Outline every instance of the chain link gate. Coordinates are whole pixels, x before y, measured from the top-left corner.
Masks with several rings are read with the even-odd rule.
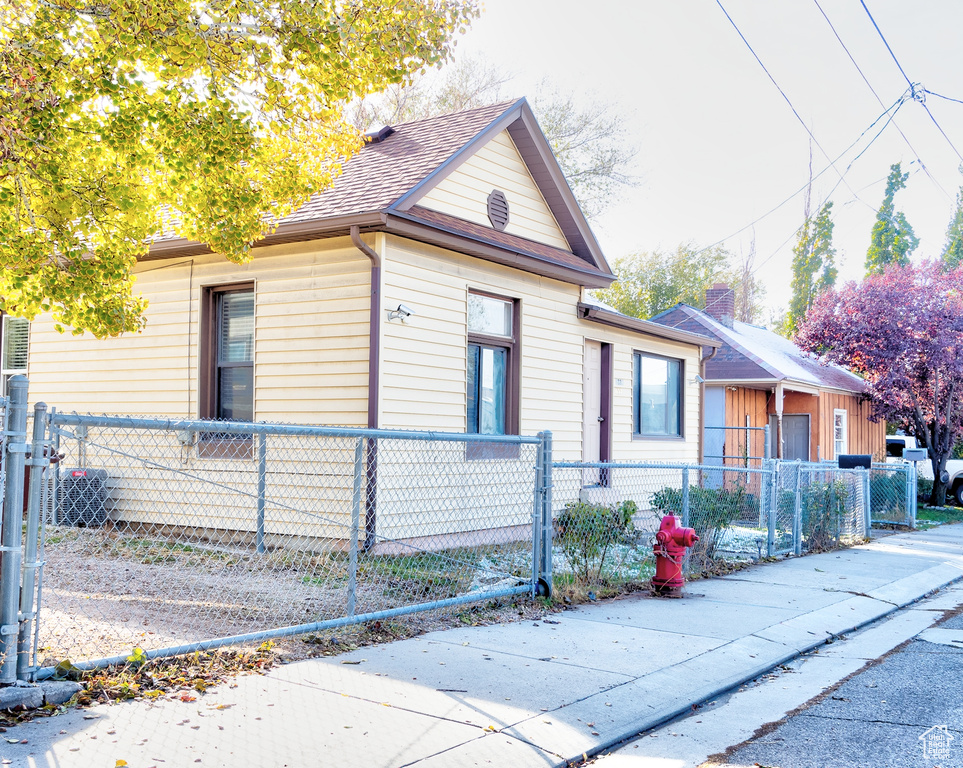
[[[46,505],[40,542],[44,607],[29,668],[32,679],[48,678],[63,658],[82,670],[122,662],[140,647],[147,659],[308,633],[470,603],[551,589],[550,552],[544,556],[546,510],[551,502],[550,432],[535,436],[490,436],[201,421],[98,417],[52,413],[47,419],[54,450],[64,455],[52,489],[56,501]]]

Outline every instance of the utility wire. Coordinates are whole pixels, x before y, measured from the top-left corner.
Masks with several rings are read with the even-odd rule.
[[[907,89],[893,105],[887,109],[850,144],[836,159],[837,162],[844,156],[881,120],[888,115],[888,119],[870,141],[848,164],[842,175],[847,174],[854,164],[872,145],[894,119],[897,112],[912,96],[912,89]],[[808,182],[779,204],[749,224],[727,237],[715,242],[696,251],[695,256],[723,243],[728,239],[750,228],[780,208],[810,186],[813,180],[817,179],[833,166],[829,164],[811,178]],[[755,276],[759,270],[780,253],[799,231],[797,226],[772,253],[750,270],[750,274]],[[841,177],[829,192],[823,198],[816,208],[817,211],[822,209],[843,181]],[[884,177],[863,188],[867,188],[887,179]],[[686,320],[682,319],[678,323],[666,327],[675,328]],[[855,192],[853,199],[862,202]]]
[[[720,0],[715,1],[737,33],[769,78],[789,106],[793,113],[813,142],[830,162],[833,169],[842,179],[842,174],[835,168],[834,164],[827,151],[824,149],[800,115],[791,101],[757,54],[727,11]],[[855,195],[855,191],[846,183],[851,192]]]
[[[829,26],[834,35],[861,77],[881,106],[886,106],[865,74],[844,42],[830,19],[820,4],[818,0],[812,0]],[[946,197],[950,200],[950,195],[932,174],[920,157],[917,151],[899,125],[894,122],[893,124],[906,144],[912,152],[920,166],[930,180],[942,193]]]
[[[963,100],[958,99],[946,96],[936,93],[924,88],[922,89],[924,93],[949,101],[961,104],[963,104]]]
[[[881,120],[889,114],[889,118],[880,130],[867,145],[849,164],[843,174],[847,174],[854,161],[861,157],[893,119],[900,108],[907,99],[909,93],[907,90],[896,102],[872,122],[856,139],[828,165],[811,177],[809,181],[791,194],[781,202],[751,222],[732,233],[700,250],[700,252],[716,246],[754,226],[785,205],[804,191],[817,179],[834,167],[833,162],[838,162]],[[844,179],[840,178],[832,189],[835,190]],[[855,191],[854,198],[862,202]]]
[[[962,163],[963,161],[963,156],[957,149],[927,106],[924,99],[920,98],[916,98],[917,88],[918,86],[909,79],[906,73],[869,10],[864,0],[860,0],[860,2],[882,41],[905,79],[914,93],[914,98],[920,102],[932,121]]]

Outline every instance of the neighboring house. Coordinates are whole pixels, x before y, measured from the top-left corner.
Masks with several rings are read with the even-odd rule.
[[[381,129],[345,167],[334,187],[314,197],[254,248],[252,262],[240,267],[186,239],[159,238],[136,268],[137,290],[150,301],[144,332],[106,340],[58,334],[48,316],[32,323],[29,368],[31,396],[63,410],[501,434],[553,431],[555,459],[694,461],[698,459],[701,353],[719,343],[698,333],[627,317],[587,299],[585,290],[609,285],[615,279],[526,101],[520,100]],[[207,459],[200,450],[188,460],[201,464]]]
[[[754,429],[770,425],[770,455],[774,458],[809,461],[836,460],[840,454],[871,454],[878,461],[885,456],[885,422],[871,422],[872,407],[865,396],[865,385],[859,377],[840,367],[821,364],[790,341],[763,328],[734,320],[734,292],[724,284],[717,284],[707,292],[707,308],[704,312],[682,303],[653,317],[651,321],[676,329],[706,334],[723,344],[714,355],[705,355],[705,439],[703,451],[706,462],[731,466],[745,465],[747,456],[761,457],[764,452],[763,433]],[[723,431],[712,427],[729,427]]]

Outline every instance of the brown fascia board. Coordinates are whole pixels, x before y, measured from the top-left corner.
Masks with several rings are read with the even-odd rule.
[[[420,182],[392,204],[391,210],[405,212],[460,167],[464,160],[503,131],[508,131],[540,190],[571,248],[571,252],[603,273],[613,274],[548,144],[525,98],[521,98]]]
[[[253,244],[257,248],[292,242],[300,242],[348,235],[351,225],[357,225],[364,231],[387,231],[416,240],[565,282],[590,288],[607,288],[615,277],[594,270],[587,263],[585,271],[536,256],[525,254],[460,233],[421,223],[412,217],[402,214],[388,215],[382,211],[363,214],[287,223],[282,223],[274,233]],[[143,261],[192,256],[214,252],[206,245],[182,237],[153,243],[148,254],[139,259]]]
[[[611,269],[552,151],[527,102],[523,100],[521,119],[509,125],[508,130],[562,231],[571,246],[572,252],[584,259],[589,260],[601,271],[611,273]]]
[[[518,252],[460,232],[422,223],[416,218],[396,212],[387,217],[386,231],[404,237],[536,274],[588,288],[606,288],[613,282],[615,277],[595,270],[587,263],[585,271],[537,256]]]
[[[721,347],[723,343],[710,337],[699,334],[668,327],[655,322],[630,317],[589,304],[578,303],[578,313],[580,318],[634,332],[698,346]]]
[[[252,247],[257,248],[286,243],[307,241],[338,236],[348,236],[351,226],[359,226],[364,231],[383,228],[386,218],[382,213],[376,212],[346,216],[282,223],[273,233],[254,243]],[[213,253],[207,245],[184,238],[176,238],[152,243],[147,254],[138,259],[144,261]]]

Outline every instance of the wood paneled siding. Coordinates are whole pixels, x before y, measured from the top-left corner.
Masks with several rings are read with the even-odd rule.
[[[370,262],[345,239],[261,248],[248,265],[235,265],[216,255],[138,264],[136,290],[150,301],[143,333],[102,340],[57,333],[49,316],[41,316],[33,323],[31,341],[31,400],[42,400],[63,410],[196,418],[198,370],[197,347],[201,287],[255,280],[255,418],[259,420],[364,426],[366,422]]]
[[[725,396],[726,426],[734,429],[727,429],[725,440],[725,467],[745,466],[745,456],[764,457],[764,432],[750,431],[747,436],[745,428],[747,415],[750,427],[765,427],[768,421],[767,405],[770,397],[770,392],[766,390],[727,386]],[[752,460],[749,465],[758,466],[759,460]]]
[[[616,460],[645,459],[668,461],[696,461],[698,456],[699,388],[693,379],[698,370],[698,348],[635,334],[577,318],[575,309],[581,292],[578,287],[397,238],[386,238],[383,304],[387,309],[405,303],[417,312],[407,323],[388,322],[383,325],[381,423],[387,428],[441,429],[462,431],[466,429],[467,297],[471,290],[511,297],[520,303],[521,374],[520,421],[523,435],[552,429],[556,458],[581,459],[582,417],[582,362],[585,338],[613,344],[613,456]],[[683,360],[684,439],[632,439],[632,357],[635,350]]]
[[[819,442],[821,449],[821,458],[833,460],[837,458],[834,451],[834,411],[838,409],[847,411],[847,446],[849,454],[871,454],[875,461],[885,461],[885,421],[874,422],[868,420],[873,411],[870,403],[855,396],[839,393],[826,392],[820,396],[820,419]]]
[[[487,210],[488,195],[496,188],[504,193],[509,205],[509,221],[503,231],[567,250],[571,248],[507,131],[498,135],[417,203],[421,206],[456,216],[491,228]]]

